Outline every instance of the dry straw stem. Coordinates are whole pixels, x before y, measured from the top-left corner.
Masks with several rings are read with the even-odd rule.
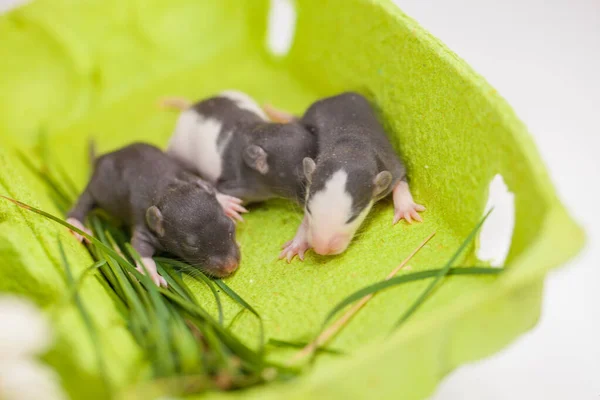
[[[317,348],[323,345],[333,337],[376,293],[373,293],[365,296],[352,307],[328,328],[321,333],[317,338],[308,344],[301,350],[293,356],[289,363],[292,364],[296,363],[313,353]],[[395,276],[435,235],[437,232],[433,232],[405,259],[395,268],[388,275],[384,280],[388,280]]]

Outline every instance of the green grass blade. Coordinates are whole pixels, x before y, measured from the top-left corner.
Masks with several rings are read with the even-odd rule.
[[[89,267],[85,269],[77,280],[73,285],[73,287],[68,297],[68,300],[71,301],[82,285],[85,279],[93,272],[100,268],[106,264],[106,260],[99,260]]]
[[[105,253],[102,248],[93,247],[97,257],[101,258],[107,261],[106,275],[111,277],[111,284],[114,290],[120,297],[130,310],[130,325],[133,333],[139,343],[144,344],[144,333],[150,324],[150,319],[143,303],[145,297],[141,297],[136,293],[136,289],[132,284],[133,280],[124,268],[118,261],[121,257],[116,259],[110,255]],[[99,239],[106,247],[110,247],[110,239],[105,232],[104,226],[99,218],[92,217],[91,220],[95,233]],[[114,254],[119,254],[115,250]]]
[[[157,342],[158,355],[162,361],[162,365],[164,369],[164,375],[170,375],[175,373],[175,362],[170,344],[171,344],[171,336],[168,328],[168,324],[170,320],[170,315],[168,309],[163,300],[157,287],[149,276],[149,272],[146,268],[137,252],[128,242],[125,246],[130,256],[140,265],[144,268],[145,274],[142,274],[142,282],[149,294],[155,313],[150,312],[150,316],[153,317],[155,323],[152,325]]]
[[[273,347],[282,348],[302,349],[306,347],[310,342],[301,342],[299,341],[293,342],[270,338],[266,344]],[[318,353],[326,353],[334,355],[346,355],[343,351],[331,348],[325,347],[321,347],[315,350]]]
[[[223,325],[224,317],[222,304],[219,293],[215,288],[212,280],[204,275],[205,274],[201,272],[194,275],[195,278],[199,278],[201,280],[205,283],[212,293],[215,299],[217,307],[218,317],[218,321],[220,325]]]
[[[245,308],[241,308],[235,315],[232,319],[227,326],[227,330],[231,330],[235,323],[243,314],[246,310]]]
[[[75,199],[80,194],[80,190],[79,190],[69,174],[65,170],[59,162],[54,162],[53,164],[60,180],[65,182],[65,188],[63,188],[64,193],[68,195],[71,199]]]
[[[168,284],[169,289],[188,301],[194,302],[194,298],[188,290],[186,290],[185,286],[182,281],[178,280],[175,274],[173,274],[164,266],[162,262],[155,258],[155,262],[157,266],[158,273],[165,278]]]
[[[164,258],[157,257],[157,260],[168,265],[170,265],[175,268],[179,268],[184,271],[189,273],[193,278],[200,280],[207,286],[213,295],[216,303],[218,316],[218,321],[222,326],[224,318],[222,303],[220,296],[218,292],[215,288],[212,280],[206,276],[203,272],[199,271],[188,264],[180,261]]]
[[[122,257],[110,247],[99,240],[76,227],[51,214],[33,207],[14,199],[1,195],[0,198],[7,200],[22,208],[45,217],[79,234],[95,245],[101,248],[114,258],[128,265],[131,269],[135,269],[128,260]]]
[[[78,309],[91,340],[96,353],[97,367],[104,385],[108,393],[111,393],[111,386],[103,356],[98,335],[91,318],[84,305],[77,291],[75,291],[74,299],[76,306]],[[75,287],[75,281],[61,240],[58,238],[59,251],[65,269],[65,273],[69,287],[73,290]]]
[[[259,322],[259,350],[261,353],[264,349],[265,338],[264,331],[264,325],[263,320],[259,313],[248,303],[232,289],[221,280],[215,280],[216,285],[220,287],[227,295],[243,307],[255,315]]]
[[[27,169],[28,169],[34,174],[49,188],[52,193],[56,195],[62,204],[68,208],[73,202],[73,198],[66,193],[59,183],[52,177],[49,174],[45,173],[34,165],[25,154],[18,150],[16,152],[17,156]]]
[[[341,301],[329,312],[324,321],[323,326],[327,325],[337,313],[351,304],[361,299],[366,296],[383,290],[392,287],[437,276],[443,269],[434,269],[405,274],[364,287],[348,296]],[[504,270],[500,268],[480,267],[455,267],[448,270],[448,275],[497,275]]]
[[[212,328],[217,333],[219,337],[238,357],[256,367],[264,365],[263,359],[259,354],[248,347],[240,341],[225,328],[221,325],[206,311],[200,307],[195,305],[160,287],[160,292],[174,304],[190,315],[193,318],[198,319],[200,323]]]
[[[396,323],[394,327],[396,329],[410,317],[421,305],[426,299],[438,282],[445,276],[446,276],[452,265],[458,258],[465,248],[473,241],[484,222],[486,221],[493,209],[490,209],[470,233],[444,267],[439,271],[438,271],[433,280],[426,288],[419,297],[400,318]]]
[[[177,360],[177,374],[192,374],[205,373],[201,358],[202,347],[183,317],[178,311],[176,307],[170,307],[171,317],[171,331],[176,360]]]

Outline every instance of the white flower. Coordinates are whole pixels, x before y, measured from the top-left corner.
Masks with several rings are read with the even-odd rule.
[[[0,400],[62,400],[67,398],[59,382],[59,376],[50,368],[34,358],[48,349],[52,340],[51,327],[45,316],[30,301],[14,297],[5,296],[0,298]]]
[[[33,359],[22,358],[6,362],[6,360],[0,361],[0,398],[4,400],[62,400],[67,398],[62,388],[59,383],[59,378],[55,372],[47,366]]]
[[[0,360],[24,356],[30,356],[41,353],[47,350],[52,340],[51,330],[48,322],[46,318],[37,308],[34,304],[26,300],[20,298],[9,296],[0,297],[0,324],[2,327],[0,330]]]

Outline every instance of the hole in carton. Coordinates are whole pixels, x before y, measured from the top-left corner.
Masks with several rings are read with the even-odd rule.
[[[481,260],[490,262],[491,265],[497,267],[503,266],[510,249],[513,233],[515,221],[514,194],[510,192],[501,175],[497,174],[492,180],[489,187],[489,196],[485,211],[486,212],[493,206],[494,210],[490,215],[484,224],[479,237],[479,247],[477,253],[477,257]]]
[[[267,46],[271,53],[277,56],[285,56],[289,51],[293,42],[295,32],[296,18],[296,11],[292,0],[271,0],[270,13],[269,11],[268,22]]]

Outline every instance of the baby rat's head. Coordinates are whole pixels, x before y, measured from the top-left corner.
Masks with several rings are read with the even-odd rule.
[[[182,183],[170,186],[157,204],[149,208],[146,213],[146,222],[150,229],[157,237],[162,247],[168,252],[181,258],[209,275],[217,277],[225,277],[232,274],[238,267],[240,262],[240,251],[235,238],[235,226],[232,220],[226,216],[221,206],[216,199],[214,189],[201,181],[197,183]]]
[[[277,197],[294,198],[299,192],[298,188],[303,185],[302,161],[305,157],[313,155],[316,145],[315,137],[304,127],[297,123],[280,124],[276,123],[261,123],[246,132],[246,142],[242,150],[242,157],[247,171],[246,178],[248,185],[245,189],[244,198]]]
[[[307,233],[308,242],[317,254],[326,255],[340,254],[346,250],[355,234],[365,219],[378,196],[389,188],[392,178],[390,172],[382,171],[375,175],[369,171],[329,160],[316,164],[311,158],[304,158],[303,167],[308,185],[305,204],[305,213],[308,222]]]

